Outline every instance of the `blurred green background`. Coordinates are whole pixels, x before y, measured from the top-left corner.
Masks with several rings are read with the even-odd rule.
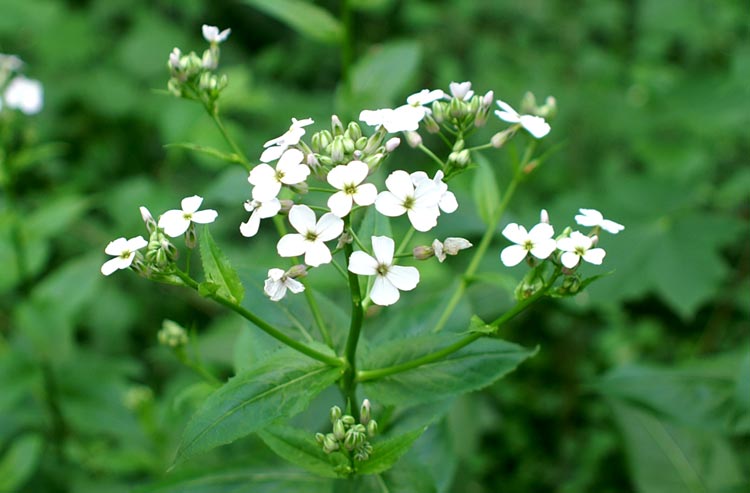
[[[149,491],[230,491],[208,486],[146,486],[167,478],[234,465],[262,471],[277,459],[256,439],[246,439],[166,476],[182,426],[206,390],[155,338],[164,317],[197,330],[204,359],[225,377],[238,367],[236,337],[246,329],[240,321],[186,293],[121,273],[106,279],[98,273],[108,240],[145,233],[136,208],[146,204],[154,213],[175,207],[181,197],[198,193],[221,214],[212,231],[240,267],[267,266],[273,252],[257,253],[237,232],[249,190],[242,168],[164,145],[188,141],[227,149],[218,132],[199,106],[166,95],[166,58],[173,47],[202,52],[201,23],[233,28],[222,50],[222,67],[231,84],[219,101],[229,129],[252,159],[258,158],[263,142],[284,132],[291,117],[313,117],[319,130],[332,112],[351,119],[362,109],[398,104],[410,93],[465,80],[517,106],[526,91],[557,97],[559,112],[543,145],[555,151],[517,196],[505,220],[531,224],[544,206],[555,223],[570,221],[579,207],[597,208],[627,228],[607,243],[606,267],[616,272],[574,299],[544,303],[505,329],[504,338],[541,351],[502,382],[454,403],[447,419],[434,425],[411,452],[412,460],[425,460],[442,492],[750,492],[750,167],[750,11],[746,0],[444,0],[352,0],[352,95],[340,89],[342,48],[335,39],[337,23],[292,8],[279,13],[271,1],[143,0],[0,0],[0,52],[21,56],[25,74],[45,84],[45,110],[31,118],[3,112],[1,127],[21,129],[4,143],[0,159],[17,163],[13,180],[4,177],[0,213],[0,491],[100,493],[128,491],[142,485]],[[470,289],[469,306],[481,316],[511,305],[513,285],[524,269],[504,270],[495,254],[488,256],[487,271],[501,273]],[[444,232],[477,239],[482,223],[472,217],[444,225]],[[337,19],[341,1],[313,2]],[[425,158],[405,150],[404,164]],[[249,484],[231,491],[269,491]],[[485,156],[502,166],[504,156],[497,153]],[[443,265],[431,275],[451,274]]]

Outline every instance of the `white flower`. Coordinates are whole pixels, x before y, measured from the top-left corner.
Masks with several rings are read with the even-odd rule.
[[[287,149],[281,156],[276,165],[276,169],[272,168],[269,164],[261,163],[254,167],[250,172],[248,180],[254,187],[252,193],[254,199],[263,202],[268,201],[274,198],[279,194],[282,184],[291,185],[301,183],[307,178],[310,173],[309,167],[302,163],[305,155],[297,149]]]
[[[264,286],[264,293],[270,297],[271,301],[279,301],[286,295],[286,291],[288,290],[296,294],[304,291],[305,287],[302,283],[293,278],[288,276],[284,270],[277,268],[273,268],[268,270],[268,277],[265,281]]]
[[[444,98],[445,94],[442,90],[438,89],[434,90],[424,89],[422,91],[413,94],[406,98],[407,104],[414,106],[422,106],[433,102],[440,99]]]
[[[563,238],[557,241],[557,248],[564,252],[561,256],[561,261],[564,266],[571,269],[577,266],[581,258],[590,263],[597,265],[601,264],[606,253],[604,249],[600,248],[591,248],[594,244],[594,239],[583,234],[577,231],[573,231],[568,238]]]
[[[438,206],[444,212],[451,213],[458,209],[458,204],[454,194],[448,190],[448,185],[442,181],[444,174],[442,170],[438,170],[435,175],[434,179],[432,181],[438,189],[440,196]],[[422,171],[418,171],[410,174],[413,184],[417,186],[424,181],[430,181],[428,175]]]
[[[260,158],[261,162],[270,162],[274,161],[280,157],[288,147],[298,144],[300,140],[305,133],[304,127],[311,125],[315,122],[310,118],[299,120],[292,118],[292,124],[286,132],[277,138],[267,141],[264,145],[264,150]]]
[[[218,27],[204,24],[202,27],[202,32],[204,39],[210,43],[220,43],[226,40],[231,32],[230,27],[220,32],[219,31]]]
[[[416,230],[423,232],[430,230],[437,225],[437,218],[440,213],[438,206],[441,196],[441,192],[432,180],[427,179],[421,182],[415,187],[409,174],[401,169],[391,173],[385,181],[388,191],[381,192],[376,199],[375,206],[378,211],[385,216],[396,217],[407,213],[411,223]]]
[[[624,229],[624,226],[611,220],[604,219],[603,215],[599,211],[592,209],[587,209],[581,208],[579,210],[581,214],[575,216],[576,222],[580,225],[590,227],[598,227],[612,234],[616,234]]]
[[[330,197],[327,202],[328,206],[335,215],[339,217],[345,217],[351,210],[353,203],[363,206],[371,205],[375,202],[377,195],[377,190],[374,184],[366,183],[361,183],[367,178],[369,171],[368,165],[361,161],[356,160],[344,165],[340,165],[333,168],[327,175],[327,180],[330,185],[339,190]]]
[[[419,123],[424,117],[429,109],[419,106],[414,106],[406,104],[395,109],[386,108],[375,110],[364,110],[359,114],[359,119],[369,125],[375,127],[383,126],[389,133],[394,133],[402,131],[416,131],[419,127]]]
[[[451,94],[457,99],[462,100],[467,100],[473,97],[474,93],[471,89],[472,84],[468,81],[459,83],[455,82],[451,82],[449,86]]]
[[[283,257],[292,257],[305,254],[304,260],[306,264],[314,267],[330,262],[332,259],[330,251],[324,242],[329,241],[341,235],[344,225],[342,219],[331,213],[326,213],[316,222],[315,213],[307,205],[294,205],[289,212],[289,220],[291,224],[298,233],[287,234],[281,238],[277,244],[277,253]]]
[[[270,218],[278,214],[281,208],[281,204],[279,200],[275,198],[262,202],[255,200],[247,200],[244,205],[246,211],[251,212],[251,215],[247,222],[241,223],[240,228],[241,234],[246,237],[251,237],[258,233],[261,218],[262,219]]]
[[[200,211],[198,209],[202,203],[203,198],[196,195],[182,199],[181,204],[181,210],[170,210],[161,215],[158,223],[158,227],[163,229],[166,234],[171,237],[177,237],[185,233],[192,222],[200,224],[205,224],[212,223],[216,218],[218,214],[214,209],[208,209]]]
[[[460,250],[467,249],[474,245],[467,240],[459,237],[447,237],[444,243],[435,238],[432,244],[432,248],[435,256],[441,263],[445,260],[447,255],[457,255]]]
[[[125,269],[131,266],[134,259],[136,251],[147,246],[148,242],[141,236],[137,236],[128,240],[122,237],[110,242],[105,249],[105,253],[114,257],[103,264],[101,268],[101,273],[107,276],[119,269]]]
[[[38,81],[19,75],[12,79],[5,91],[4,96],[6,105],[10,108],[17,109],[28,115],[39,113],[43,106],[43,89],[42,84]]]
[[[518,123],[534,137],[538,139],[547,135],[551,129],[550,125],[542,117],[531,115],[520,115],[509,105],[501,100],[497,100],[497,104],[501,109],[494,112],[502,120],[511,123]]]
[[[371,300],[377,305],[386,306],[391,305],[399,299],[400,295],[399,290],[409,291],[415,288],[419,281],[419,271],[414,267],[398,266],[393,264],[394,248],[394,240],[385,236],[372,236],[372,244],[374,257],[362,251],[353,252],[350,257],[348,268],[353,273],[363,275],[376,276],[370,295]]]
[[[550,256],[555,250],[557,245],[555,241],[552,237],[554,234],[553,226],[545,223],[540,223],[533,227],[528,233],[523,226],[514,223],[506,225],[502,233],[504,236],[515,244],[507,247],[501,251],[501,260],[505,266],[511,267],[521,263],[529,252],[535,257],[543,260]]]

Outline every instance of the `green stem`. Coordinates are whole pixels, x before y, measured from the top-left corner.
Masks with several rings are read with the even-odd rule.
[[[444,328],[453,312],[456,308],[478,268],[494,236],[498,224],[510,202],[515,191],[523,176],[522,171],[523,167],[529,162],[536,142],[532,142],[527,149],[521,163],[516,163],[514,167],[515,171],[512,179],[504,193],[502,201],[488,222],[488,226],[464,274],[461,278],[433,330],[435,333],[439,332]]]
[[[322,313],[318,304],[314,297],[314,295],[309,288],[308,284],[305,279],[303,282],[305,286],[304,293],[315,322],[326,345],[332,348],[334,347],[333,341],[329,332],[323,319]]]
[[[358,276],[352,272],[348,270],[349,259],[353,251],[352,245],[348,242],[344,248],[352,303],[351,306],[351,314],[350,327],[345,348],[345,358],[348,365],[342,381],[342,391],[351,409],[351,413],[357,420],[359,411],[356,401],[356,352],[363,322],[363,314],[362,297],[360,289]],[[349,228],[349,217],[345,218],[347,228]]]
[[[445,170],[445,163],[435,154],[428,148],[422,144],[420,144],[418,148],[421,150],[437,163],[440,167],[441,170]]]
[[[229,134],[222,122],[218,114],[217,110],[212,110],[207,107],[207,110],[225,140],[231,147],[245,169],[249,172],[253,168],[250,164],[246,156]]]
[[[269,335],[286,345],[316,360],[323,362],[332,366],[342,366],[346,364],[339,358],[315,350],[283,333],[243,307],[217,294],[208,294],[207,297],[228,308],[254,324]],[[198,283],[181,271],[175,269],[174,274],[180,278],[188,287],[198,291]]]
[[[405,249],[408,248],[408,244],[411,240],[416,230],[411,226],[407,233],[402,240],[396,250],[396,258],[405,254]]]

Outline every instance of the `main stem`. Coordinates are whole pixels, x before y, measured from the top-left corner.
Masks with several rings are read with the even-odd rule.
[[[218,108],[212,109],[206,106],[206,109],[225,140],[231,147],[243,166],[249,172],[252,168],[246,156],[229,134],[222,122],[218,114]]]
[[[345,352],[345,359],[347,363],[347,370],[343,376],[342,385],[342,392],[347,400],[348,407],[351,415],[358,419],[359,410],[356,401],[356,351],[361,332],[363,320],[363,313],[362,298],[358,276],[347,269],[352,303],[351,306],[351,316],[350,327],[346,343]],[[344,248],[347,268],[349,263],[349,259],[353,251],[353,247],[351,243],[347,243]],[[347,216],[345,227],[349,228],[349,219]]]

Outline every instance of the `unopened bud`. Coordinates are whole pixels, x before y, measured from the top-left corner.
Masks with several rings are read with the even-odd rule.
[[[471,157],[469,149],[465,149],[458,152],[454,152],[450,153],[449,158],[449,162],[456,167],[461,168],[465,167],[469,164]]]
[[[332,132],[333,136],[342,136],[344,133],[344,129],[343,125],[341,121],[337,115],[332,115],[331,120],[331,124]]]
[[[343,136],[343,140],[344,148],[346,153],[349,154],[353,153],[356,147],[355,146],[355,141],[350,138],[346,136]]]
[[[443,248],[445,253],[449,255],[457,255],[460,250],[467,249],[474,245],[464,238],[456,237],[447,237],[443,243]]]
[[[324,151],[328,145],[332,142],[333,138],[331,133],[327,130],[325,130],[314,133],[311,139],[311,145],[313,149],[316,153],[320,153]]]
[[[378,425],[376,421],[374,420],[370,420],[367,424],[367,433],[369,437],[372,437],[376,435],[378,430]]]
[[[210,49],[204,51],[202,58],[202,67],[208,70],[215,70],[218,66],[218,60],[216,55],[219,54],[214,52],[214,50]]]
[[[316,442],[322,445],[324,443],[325,439],[325,435],[323,433],[319,433],[319,432],[315,434],[315,438]]]
[[[445,119],[448,108],[447,102],[439,101],[435,101],[432,105],[432,116],[434,120],[438,123],[442,123]]]
[[[364,136],[360,136],[354,143],[355,152],[360,152],[366,148],[368,142],[368,138]]]
[[[487,108],[491,107],[493,102],[494,102],[494,92],[490,89],[483,97],[482,101],[482,105],[486,108]]]
[[[363,160],[368,166],[371,172],[377,168],[382,162],[384,158],[384,154],[379,153],[372,155],[368,156]]]
[[[181,50],[175,46],[169,56],[168,62],[168,66],[171,71],[176,71],[180,70],[180,62],[182,55]]]
[[[327,434],[324,439],[323,444],[323,449],[325,453],[329,454],[339,449],[339,443],[332,434]]]
[[[367,425],[371,418],[371,405],[369,399],[364,399],[361,406],[360,413],[360,421],[363,425]]]
[[[413,251],[413,255],[415,259],[420,260],[425,260],[430,258],[436,255],[434,248],[434,243],[432,247],[423,245],[414,247]]]
[[[333,424],[333,434],[337,440],[344,440],[346,433],[346,429],[344,424],[342,420],[338,418]]]
[[[302,278],[307,276],[307,266],[304,264],[298,264],[293,266],[286,272],[286,276],[290,278]]]
[[[515,131],[515,127],[510,127],[510,128],[497,133],[491,137],[491,145],[496,148],[500,148],[514,135]]]
[[[335,136],[331,146],[330,156],[332,161],[337,164],[342,162],[345,156],[346,150],[344,142],[344,136],[342,135]]]
[[[522,100],[521,105],[521,114],[530,114],[535,115],[537,112],[537,105],[535,97],[532,92],[526,92]]]
[[[463,150],[465,146],[465,141],[462,139],[458,139],[454,144],[452,150],[452,151],[457,152]]]
[[[427,113],[422,121],[424,126],[428,133],[435,134],[440,131],[440,127],[436,120],[432,116],[430,113]]]
[[[195,223],[191,222],[185,234],[185,241],[187,248],[192,249],[197,246],[197,236],[196,232]]]
[[[540,213],[540,223],[550,224],[549,215],[546,209],[542,209]]]
[[[422,138],[417,132],[413,131],[406,131],[405,135],[407,142],[410,147],[415,148],[419,147],[422,143]]]
[[[291,207],[295,205],[293,201],[289,199],[281,199],[280,202],[280,209],[279,213],[283,215],[287,215],[290,211]]]
[[[337,420],[341,418],[342,414],[342,410],[337,406],[334,406],[330,409],[330,413],[329,413],[332,424],[333,423]]]
[[[533,160],[527,164],[523,169],[523,173],[528,174],[532,172],[539,164],[539,160]]]
[[[353,141],[357,141],[362,136],[362,132],[360,126],[355,122],[350,122],[347,127],[346,132],[345,130],[345,135]]]
[[[561,288],[565,294],[575,294],[580,291],[581,283],[580,278],[576,275],[571,275],[564,278]]]
[[[182,326],[171,320],[165,319],[162,324],[162,327],[157,336],[159,343],[170,348],[176,348],[184,346],[188,343],[188,335],[186,330]]]
[[[309,187],[307,183],[303,181],[304,182],[301,182],[296,184],[290,185],[290,188],[296,193],[303,195],[308,193],[309,189]]]
[[[146,226],[147,230],[150,234],[157,230],[157,224],[150,212],[146,207],[142,206],[139,209],[142,218]]]
[[[468,115],[469,114],[475,114],[480,110],[482,102],[482,100],[479,96],[475,96],[470,99],[467,110]]]
[[[596,246],[598,243],[599,239],[598,235],[593,235],[592,237],[591,235],[592,246]]]
[[[401,142],[400,138],[396,137],[391,137],[385,144],[385,148],[386,152],[392,152],[397,148],[398,148]]]
[[[356,421],[354,417],[350,415],[344,415],[340,418],[345,425],[350,426],[355,425]]]
[[[338,239],[336,249],[339,249],[344,248],[345,245],[350,244],[352,243],[353,239],[350,234],[345,231],[344,231]]]
[[[553,96],[548,96],[545,101],[545,104],[538,110],[537,114],[547,120],[553,119],[557,113],[557,105],[556,100]]]
[[[454,97],[449,104],[448,113],[452,118],[459,119],[463,117],[466,113],[466,103],[461,99]]]

